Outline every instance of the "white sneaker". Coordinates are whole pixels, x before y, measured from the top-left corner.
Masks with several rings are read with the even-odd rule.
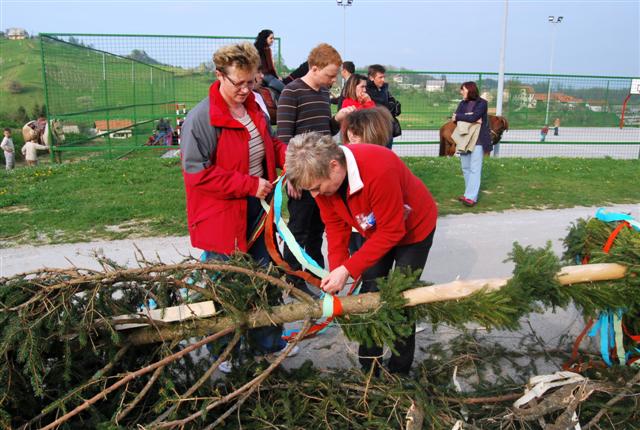
[[[223,373],[228,374],[232,372],[233,368],[233,364],[228,360],[221,362],[218,368],[219,371]]]
[[[290,358],[296,356],[300,351],[300,347],[297,345],[295,345],[287,355],[287,358]],[[279,355],[284,352],[289,345],[286,345],[285,347],[276,353],[276,355]]]

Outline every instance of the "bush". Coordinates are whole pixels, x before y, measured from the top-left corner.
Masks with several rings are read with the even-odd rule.
[[[22,92],[23,92],[24,88],[22,84],[19,81],[15,80],[11,80],[7,86],[7,90],[12,94],[18,94]]]
[[[19,106],[17,109],[16,113],[14,115],[14,119],[19,125],[23,125],[28,122],[29,122],[29,117],[27,113],[25,108],[23,106]]]

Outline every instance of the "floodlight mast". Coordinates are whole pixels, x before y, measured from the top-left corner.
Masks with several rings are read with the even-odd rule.
[[[549,75],[553,75],[553,66],[555,46],[555,41],[557,26],[559,24],[563,21],[564,17],[562,16],[549,16],[548,21],[552,26],[551,48],[550,57]],[[547,102],[544,126],[549,124],[549,111],[551,100],[551,76],[549,76]]]
[[[343,9],[343,50],[342,54],[343,60],[346,58],[346,8],[352,5],[352,4],[354,0],[336,0],[338,6],[341,6]]]
[[[505,66],[505,55],[507,39],[508,11],[508,0],[505,0],[503,23],[503,36],[502,45],[500,53],[500,61],[498,79],[498,85],[496,99],[496,116],[502,116],[503,99]],[[499,156],[500,149],[500,145],[499,143],[494,146],[494,156]]]

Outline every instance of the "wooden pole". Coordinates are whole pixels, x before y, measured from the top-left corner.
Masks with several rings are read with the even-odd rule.
[[[316,319],[322,317],[322,299],[311,303],[296,303],[274,307],[271,314],[261,310],[248,315],[244,321],[236,321],[229,317],[218,318],[210,317],[192,319],[168,326],[136,328],[124,332],[126,341],[135,344],[146,344],[175,339],[202,336],[241,324],[252,328],[312,318]],[[509,278],[486,279],[465,281],[459,280],[449,283],[417,288],[405,291],[403,295],[407,301],[407,306],[443,301],[460,299],[482,290],[489,292],[498,290],[506,285]],[[625,276],[626,266],[613,263],[566,266],[556,275],[560,285],[620,279]],[[380,293],[367,293],[354,296],[340,297],[344,314],[354,314],[363,313],[380,306]]]

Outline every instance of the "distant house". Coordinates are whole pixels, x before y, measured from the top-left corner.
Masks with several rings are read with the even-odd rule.
[[[480,97],[484,99],[489,103],[493,102],[494,101],[494,97],[493,94],[488,91],[485,91],[481,93]]]
[[[403,83],[403,75],[397,74],[393,76],[393,82],[398,83]]]
[[[108,131],[115,130],[109,133],[109,137],[116,139],[124,139],[128,138],[132,136],[132,130],[129,128],[133,126],[133,121],[126,119],[112,119],[108,121],[108,126],[106,120],[99,120],[95,121],[96,134],[104,133]]]
[[[564,105],[567,109],[572,110],[578,105],[584,103],[582,99],[562,93],[558,92],[556,93],[551,93],[551,101],[555,101]],[[547,103],[547,94],[536,94],[535,99],[539,102]]]
[[[63,125],[62,130],[63,128],[63,133],[68,134],[80,134],[80,129],[78,125]]]
[[[22,40],[28,38],[28,34],[25,29],[19,28],[8,28],[6,32],[6,37],[7,39],[16,40]]]
[[[446,80],[440,79],[442,80],[427,80],[425,84],[425,88],[426,92],[444,92],[445,88]]]
[[[410,90],[408,89],[421,89],[423,85],[417,84],[403,83],[399,83],[397,84],[398,88]]]
[[[604,100],[587,100],[585,106],[590,110],[594,112],[603,112],[607,110],[607,102]]]
[[[537,106],[537,99],[534,88],[532,86],[524,85],[519,86],[513,86],[508,88],[504,90],[503,95],[504,99],[508,100],[518,108],[523,109],[521,108],[533,109]]]

